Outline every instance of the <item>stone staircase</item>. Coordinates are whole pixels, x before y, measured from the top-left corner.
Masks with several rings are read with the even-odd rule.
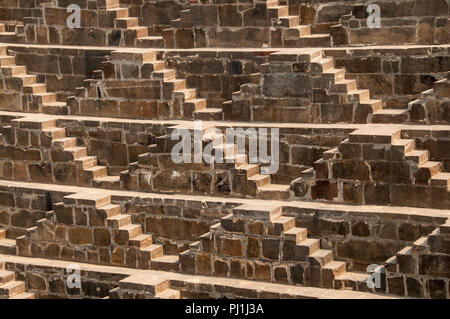
[[[170,280],[166,278],[161,278],[149,276],[135,275],[126,278],[119,281],[119,287],[113,289],[109,291],[109,299],[180,299],[180,291],[170,288]]]
[[[4,79],[5,86],[4,89],[16,91],[22,93],[22,107],[19,105],[13,105],[7,108],[17,109],[17,107],[26,112],[35,112],[51,114],[67,114],[67,108],[66,103],[57,101],[56,94],[47,92],[47,85],[44,83],[37,83],[37,76],[28,74],[27,71],[26,66],[20,66],[16,65],[14,56],[9,56],[7,53],[7,46],[5,45],[0,46],[0,65]]]
[[[114,25],[116,29],[125,29],[126,33],[132,34],[132,36],[126,37],[128,36],[123,37],[120,46],[134,47],[147,48],[164,48],[164,42],[162,36],[155,36],[149,35],[149,28],[144,26],[139,26],[139,18],[129,16],[129,9],[127,8],[120,7],[120,0],[106,0],[106,11],[116,11],[116,17],[114,21]],[[132,38],[135,41],[131,42]]]
[[[433,88],[425,91],[420,94],[420,98],[413,101],[408,104],[408,111],[410,114],[410,122],[414,123],[435,124],[443,124],[445,125],[450,123],[450,74],[446,78],[439,80],[433,83]]]
[[[87,147],[83,146],[78,146],[77,138],[67,136],[65,128],[57,127],[55,119],[43,116],[41,117],[27,117],[11,120],[11,126],[2,128],[6,130],[15,130],[18,135],[19,131],[36,132],[40,139],[39,146],[49,148],[49,158],[53,165],[60,163],[74,165],[76,172],[75,181],[78,185],[93,186],[104,188],[120,188],[120,176],[109,176],[107,170],[107,166],[98,165],[98,160],[97,156],[89,156]],[[68,180],[67,183],[74,183],[74,180]]]
[[[277,20],[278,25],[287,28],[282,31],[282,41],[285,47],[330,47],[332,44],[332,40],[330,34],[311,34],[311,25],[300,25],[300,15],[289,15],[289,5],[280,5],[278,0],[267,0],[267,7],[270,17]]]
[[[366,198],[365,193],[358,194],[356,190],[349,187],[345,190],[340,191],[340,181],[346,181],[350,185],[356,181],[362,181],[371,187],[383,187],[387,191],[377,194],[378,199],[396,206],[402,206],[425,207],[443,209],[450,201],[450,173],[443,171],[442,162],[430,160],[430,151],[417,149],[415,139],[402,139],[402,129],[394,126],[366,126],[349,134],[349,138],[343,141],[339,146],[324,153],[324,157],[314,163],[314,168],[305,171],[299,182],[308,184],[307,177],[312,178],[311,197],[316,200],[318,199],[351,202],[361,204],[370,204],[372,200],[369,193]],[[411,196],[402,196],[406,192],[411,192]],[[295,192],[297,185],[291,185]]]
[[[334,289],[343,289],[364,290],[368,274],[346,271],[346,263],[334,260],[333,251],[321,248],[321,239],[308,237],[306,228],[296,227],[295,218],[283,215],[282,208],[276,204],[261,202],[261,204],[252,203],[235,207],[230,215],[223,217],[219,223],[211,227],[209,232],[201,236],[199,241],[190,245],[190,249],[180,254],[180,267],[182,271],[217,276],[233,277],[232,273],[241,267],[246,268],[248,279],[252,279]],[[267,269],[265,275],[258,274],[257,270],[248,271],[251,263],[257,259],[259,267]],[[236,264],[231,272],[226,271],[218,264],[230,262]],[[266,261],[261,265],[260,261]]]
[[[75,260],[82,255],[87,256],[87,260],[92,263],[144,269],[153,269],[169,271],[178,271],[178,257],[165,255],[164,254],[162,245],[153,243],[153,235],[143,233],[142,225],[132,223],[131,215],[121,213],[121,207],[111,203],[111,196],[106,193],[97,190],[93,192],[77,193],[63,197],[63,201],[53,205],[53,211],[44,219],[37,221],[37,225],[30,234],[17,238],[18,254],[24,256],[28,256],[32,245],[40,251],[43,257],[50,255],[47,251],[56,244],[60,246],[57,254],[52,257],[68,260]],[[50,228],[55,230],[59,229],[57,238],[50,238],[45,235]],[[66,252],[77,250],[78,256]],[[60,232],[64,229],[65,234],[61,236]]]
[[[80,88],[79,98],[95,99],[101,102],[110,98],[116,98],[117,91],[112,92],[110,91],[124,86],[127,87],[130,96],[142,96],[146,92],[138,92],[134,93],[128,88],[139,86],[142,81],[142,89],[145,89],[146,81],[161,81],[160,87],[161,93],[157,101],[167,101],[171,106],[170,114],[156,114],[155,118],[180,119],[184,119],[189,120],[193,118],[193,112],[206,109],[206,99],[198,98],[196,89],[187,87],[186,80],[177,78],[175,69],[169,69],[165,67],[165,61],[157,59],[157,51],[133,48],[113,51],[111,57],[111,63],[115,71],[113,73],[100,70],[97,72],[103,72],[103,76],[100,79],[86,80],[85,88]],[[71,113],[85,115],[83,112],[72,107]],[[136,68],[136,72],[130,75],[129,68]],[[105,116],[101,114],[87,114],[90,115]],[[122,117],[128,117],[124,113]]]
[[[5,266],[4,262],[0,261],[0,299],[35,299],[35,293],[29,293],[25,291],[25,283],[21,281],[15,281],[15,273],[10,271],[5,270]],[[0,238],[1,236],[1,229],[0,231]]]
[[[275,184],[271,182],[271,176],[268,174],[262,174],[259,164],[249,163],[247,154],[238,154],[238,147],[235,142],[231,143],[226,141],[226,137],[221,130],[216,128],[211,124],[202,126],[200,134],[202,141],[202,150],[210,143],[213,148],[211,154],[213,158],[207,158],[203,155],[201,163],[183,163],[177,164],[177,169],[195,170],[195,165],[200,165],[202,170],[208,169],[215,170],[225,170],[231,172],[232,186],[232,194],[241,197],[241,196],[254,198],[287,200],[291,198],[290,185]],[[196,128],[190,123],[173,126],[168,129],[168,134],[157,138],[157,144],[153,144],[150,148],[150,152],[142,154],[138,156],[138,162],[130,164],[130,169],[121,173],[121,178],[124,184],[130,179],[130,175],[139,174],[138,180],[142,180],[147,171],[151,170],[152,164],[165,158],[169,161],[173,147],[176,142],[171,140],[171,133],[176,130],[191,132],[191,136],[198,136],[195,132]],[[217,156],[216,160],[213,159]]]

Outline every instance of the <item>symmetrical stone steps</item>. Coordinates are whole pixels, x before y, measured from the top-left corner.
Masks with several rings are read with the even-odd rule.
[[[144,269],[150,269],[178,271],[178,256],[174,256],[164,255],[163,245],[154,243],[152,235],[143,233],[142,225],[134,224],[132,222],[131,216],[126,214],[121,214],[121,206],[111,203],[111,196],[100,192],[93,193],[80,193],[64,197],[62,203],[54,205],[63,207],[64,206],[85,207],[94,207],[101,220],[105,220],[107,228],[112,237],[110,242],[121,246],[125,249],[132,247],[136,248],[139,259],[137,267]]]
[[[52,161],[57,162],[75,162],[77,167],[78,183],[81,185],[94,185],[99,187],[112,188],[120,188],[120,176],[108,176],[107,167],[98,164],[98,160],[96,156],[88,156],[88,148],[83,146],[78,146],[76,137],[67,137],[65,128],[60,128],[56,126],[56,120],[43,117],[38,117],[28,118],[26,117],[12,120],[10,125],[20,129],[38,129],[50,139],[51,147],[51,153]]]
[[[3,262],[0,262],[0,299],[35,299],[35,293],[29,293],[25,291],[25,283],[21,281],[16,281],[14,272],[9,271],[5,270]],[[0,237],[1,235],[1,229],[0,231]]]
[[[29,109],[31,103],[35,109],[24,110],[27,111],[39,111],[40,113],[55,114],[63,115],[67,113],[67,107],[66,103],[56,101],[56,94],[47,92],[47,85],[44,83],[37,83],[37,76],[28,74],[27,71],[26,66],[20,66],[16,65],[14,56],[8,56],[7,51],[7,46],[4,45],[0,47],[0,65],[3,75],[5,78],[6,87],[20,92],[26,96],[31,96],[31,100],[28,107]]]
[[[304,272],[304,278],[300,281],[306,286],[340,289],[352,289],[359,290],[366,282],[368,274],[346,272],[346,262],[334,260],[333,250],[321,248],[321,239],[308,237],[308,232],[306,228],[296,227],[296,218],[283,215],[282,207],[275,204],[261,202],[259,205],[255,203],[238,206],[233,209],[232,214],[223,217],[219,223],[210,227],[210,231],[200,237],[200,241],[190,245],[190,250],[180,253],[182,259],[191,253],[212,254],[223,260],[229,258],[233,260],[243,258],[249,262],[253,258],[260,259],[263,254],[264,260],[273,262],[277,265],[301,265]],[[238,245],[230,243],[231,239],[247,243],[247,253],[240,250]],[[183,263],[180,269],[185,269]],[[258,243],[262,243],[262,250]]]
[[[417,169],[414,176],[414,180],[415,184],[446,188],[450,189],[450,173],[443,172],[442,162],[432,161],[428,160],[430,155],[428,150],[420,150],[416,149],[415,139],[401,139],[401,129],[387,129],[383,128],[379,129],[369,128],[362,128],[349,134],[349,143],[391,144],[395,151],[400,151],[403,155],[403,159],[417,166]]]
[[[164,60],[157,60],[156,51],[148,51],[140,49],[128,49],[124,50],[112,51],[112,59],[113,63],[126,63],[130,61],[140,64],[141,74],[141,78],[149,78],[163,81],[163,99],[172,100],[174,107],[174,113],[179,113],[172,116],[176,117],[178,116],[184,119],[189,120],[193,119],[195,112],[205,110],[207,106],[205,98],[198,98],[196,88],[187,88],[186,80],[177,78],[175,69],[166,69]]]
[[[144,26],[139,26],[139,18],[135,17],[130,17],[128,8],[124,8],[120,7],[120,3],[107,8],[109,10],[113,10],[117,12],[116,17],[114,23],[115,28],[120,29],[124,29],[128,32],[132,32],[135,33],[135,39],[134,46],[142,48],[164,48],[164,41],[162,36],[149,35],[149,28]],[[122,46],[130,46],[126,43],[123,43]]]

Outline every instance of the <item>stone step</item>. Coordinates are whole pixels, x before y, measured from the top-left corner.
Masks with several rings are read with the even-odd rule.
[[[331,36],[328,34],[311,34],[309,35],[303,36],[301,37],[297,40],[295,40],[298,47],[331,47]]]
[[[257,202],[250,204],[244,204],[237,207],[233,208],[233,215],[238,218],[242,218],[244,219],[250,217],[254,217],[263,220],[268,220],[273,221],[277,219],[281,216],[282,212],[282,207],[276,204],[273,204],[262,200],[259,204]]]
[[[285,240],[294,242],[297,244],[299,244],[306,239],[307,239],[307,229],[305,228],[293,227],[288,230],[284,232],[284,236]]]
[[[100,178],[107,176],[107,168],[106,166],[102,166],[98,165],[96,166],[90,167],[83,170],[84,173],[87,174],[90,179],[98,180]]]
[[[275,200],[286,200],[290,198],[291,197],[290,186],[291,185],[275,184],[270,184],[260,187],[258,187],[258,198],[264,199]]]
[[[286,16],[280,17],[281,26],[287,27],[291,28],[299,26],[300,21],[300,17],[295,15],[291,15],[293,16]]]
[[[344,80],[345,78],[345,70],[343,69],[338,69],[332,68],[334,69],[330,69],[324,72],[323,71],[323,75],[328,76],[334,79],[334,82],[338,82]],[[354,91],[349,93],[350,94],[354,93],[353,92],[357,93],[357,90]]]
[[[176,73],[177,72],[173,69],[162,69],[164,70],[157,71],[153,73],[153,77],[156,79],[161,79],[165,81],[175,79]]]
[[[16,242],[15,240],[7,239],[4,239],[0,240],[0,254],[15,255],[16,255]]]
[[[290,28],[284,31],[284,39],[289,40],[296,41],[301,37],[309,36],[311,33],[311,29],[310,25],[299,25],[295,27],[290,27]]]
[[[319,57],[312,60],[311,63],[317,64],[320,66],[321,72],[324,72],[335,69],[334,68],[334,59],[324,58]]]
[[[107,204],[97,208],[97,212],[103,216],[103,218],[111,218],[114,216],[120,215],[121,213],[121,208],[119,205],[113,204]]]
[[[270,175],[269,175],[256,174],[249,178],[248,177],[248,181],[255,183],[258,188],[270,184],[271,180],[271,179]]]
[[[148,50],[136,48],[136,49],[125,49],[113,51],[111,54],[111,59],[114,61],[123,61],[128,63],[133,62],[142,64],[149,63],[156,61],[156,50]]]
[[[0,240],[2,240],[6,239],[6,230],[2,228],[0,228]]]
[[[223,119],[223,112],[222,108],[205,108],[198,110],[194,111],[194,119],[208,121],[222,121]],[[204,105],[205,103],[206,105],[206,101],[207,100],[201,99],[205,101]]]
[[[14,296],[25,292],[25,286],[24,282],[18,281],[14,281],[1,285],[0,286],[0,296],[5,296],[12,297]]]
[[[141,225],[129,224],[119,228],[118,231],[122,238],[126,238],[129,240],[142,234],[142,227]]]
[[[15,65],[15,58],[14,56],[2,55],[4,56],[0,56],[0,67],[12,66]]]
[[[27,299],[35,299],[35,294],[33,293],[24,292],[19,294],[18,294],[11,297],[9,298],[12,299],[22,299],[20,300]]]
[[[343,80],[336,81],[334,87],[335,91],[341,93],[348,93],[352,91],[357,90],[357,81],[352,79],[348,80],[347,79],[343,79]]]
[[[144,248],[153,244],[153,239],[152,235],[144,234],[140,234],[142,235],[139,235],[130,239],[129,241],[129,245],[141,248]]]
[[[92,206],[98,208],[104,208],[102,207],[111,204],[111,196],[107,192],[101,191],[90,191],[82,192],[64,196],[63,201],[64,205],[73,205]]]
[[[69,148],[65,148],[64,151],[67,152],[71,153],[72,159],[74,160],[78,159],[82,157],[86,157],[87,155],[87,148],[85,147],[67,147]]]
[[[113,11],[115,14],[115,18],[118,19],[123,18],[127,18],[129,15],[129,10],[128,8],[124,8],[118,7],[119,8],[114,8],[107,11]]]
[[[303,247],[308,250],[307,256],[312,255],[312,254],[320,249],[320,240],[318,239],[307,238],[305,239],[299,243],[297,243],[297,246],[299,246]]]
[[[179,256],[177,255],[164,255],[160,257],[152,258],[151,263],[151,269],[157,270],[168,271],[173,271],[178,272],[179,270]]]
[[[26,75],[26,68],[25,66],[9,65],[11,66],[7,66],[1,67],[2,71],[5,76],[14,77],[20,75]]]
[[[365,282],[369,276],[370,275],[366,273],[350,272],[345,272],[341,274],[336,276],[335,279],[335,280],[344,281],[348,281],[356,283],[361,282]]]
[[[15,119],[11,120],[11,126],[26,129],[34,129],[41,130],[53,127],[57,126],[56,125],[56,120],[43,115],[44,116],[38,116],[28,117],[17,119]]]
[[[115,28],[119,28],[126,29],[136,27],[139,25],[139,21],[138,18],[134,17],[125,17],[123,18],[119,18],[115,19]]]
[[[53,139],[56,139],[66,137],[66,132],[65,128],[53,127],[48,128],[42,129],[42,132]]]
[[[90,168],[96,166],[97,166],[98,162],[97,156],[84,156],[86,157],[82,157],[75,159],[75,163],[80,167],[84,169]]]
[[[289,15],[289,7],[287,6],[280,6],[276,5],[276,6],[267,7],[269,14],[271,18],[280,18],[285,17]]]
[[[296,222],[294,217],[281,216],[272,222],[273,224],[272,234],[275,235],[280,236],[288,231],[292,230],[295,226]]]
[[[236,170],[239,172],[243,173],[245,172],[247,176],[247,179],[257,174],[259,174],[259,166],[255,164],[250,164],[244,163],[246,164],[240,164],[236,165]]]
[[[100,177],[93,180],[93,186],[103,188],[112,189],[116,189],[120,188],[120,176],[107,176]]]
[[[206,99],[198,98],[193,98],[183,103],[183,114],[184,118],[189,119],[193,116],[195,117],[195,114],[199,111],[206,109],[207,103]]]
[[[365,127],[358,129],[353,132],[349,134],[349,143],[360,143],[383,144],[391,144],[393,143],[401,138],[401,132],[398,128],[380,127]]]
[[[36,75],[22,74],[15,77],[18,79],[22,82],[22,86],[28,86],[26,85],[36,84],[37,80],[37,79]]]
[[[416,184],[419,184],[428,185],[431,178],[442,171],[442,166],[441,162],[431,161],[427,161],[419,165],[418,170],[415,175],[415,180]]]
[[[332,272],[335,277],[345,273],[346,271],[346,263],[341,261],[334,261],[334,260],[324,265],[323,268],[328,270]]]
[[[164,48],[164,38],[161,36],[148,36],[144,37],[139,37],[137,43],[138,47],[145,48]]]
[[[46,103],[41,105],[40,108],[41,113],[55,115],[68,115],[68,108],[66,103],[62,102],[49,102],[51,103]]]
[[[174,93],[179,94],[184,96],[184,99],[186,102],[190,100],[196,99],[196,92],[197,92],[195,88],[186,88],[188,89],[178,90],[174,91]]]
[[[450,99],[450,80],[448,79],[443,79],[433,83],[433,92],[437,99]]]
[[[27,85],[23,86],[23,93],[28,94],[36,94],[45,93],[47,92],[47,88],[46,84],[41,83],[37,83],[35,84]]]
[[[160,293],[156,294],[155,298],[160,299],[179,299],[181,298],[180,291],[178,290],[170,289],[166,289],[166,290]]]
[[[431,177],[430,184],[432,186],[434,186],[448,188],[450,188],[450,173],[442,172],[441,172]]]
[[[140,248],[140,252],[148,255],[150,261],[156,258],[164,256],[163,255],[163,246],[158,244],[154,244],[150,245],[141,249]]]
[[[333,261],[333,254],[332,250],[328,250],[320,249],[313,253],[308,256],[307,257],[307,262],[312,266],[317,266],[322,267],[327,264]]]
[[[65,148],[76,147],[77,145],[77,138],[71,137],[62,137],[64,138],[53,139],[52,142],[52,147],[63,149]]]
[[[404,153],[404,154],[409,152],[413,150],[415,150],[415,140],[409,139],[400,139],[392,143],[393,148],[399,151]]]
[[[132,221],[130,215],[118,214],[119,215],[114,215],[110,217],[107,218],[106,223],[107,221],[107,226],[113,228],[118,229],[125,226],[130,225]]]
[[[149,36],[149,32],[148,27],[141,26],[138,26],[134,27],[128,28],[128,30],[131,30],[135,32],[136,34],[136,39],[144,38]]]
[[[396,109],[382,109],[373,113],[372,119],[372,123],[403,123],[407,121],[409,116],[409,112],[408,110]]]
[[[173,91],[186,89],[186,80],[184,79],[175,79],[174,77],[174,79],[166,81],[164,81],[163,85],[165,90]]]
[[[15,278],[15,273],[10,271],[2,270],[0,270],[0,285],[7,283],[14,280]]]
[[[427,150],[414,150],[405,154],[405,159],[408,160],[412,161],[419,165],[424,164],[429,158],[429,151]]]
[[[47,104],[51,103],[56,102],[56,95],[53,93],[38,93],[40,94],[35,94],[34,97],[39,104]]]

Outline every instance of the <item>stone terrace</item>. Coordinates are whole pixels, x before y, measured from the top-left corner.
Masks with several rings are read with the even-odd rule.
[[[182,0],[24,1],[0,1],[0,299],[68,298],[132,299],[283,298],[450,298],[450,28],[450,0],[384,0],[370,1],[381,9],[380,28],[369,28],[366,1],[320,0],[186,1]],[[199,146],[212,152],[197,162],[175,162],[171,154],[181,140],[172,137],[179,130],[192,135],[183,142],[190,151]],[[270,172],[268,162],[251,158],[252,139],[244,131],[260,133],[259,150],[265,142],[278,169]],[[82,289],[67,288],[67,266],[76,263],[81,267]],[[68,4],[79,5],[80,27],[68,26]],[[229,141],[226,134],[232,128],[237,138]],[[378,286],[369,285],[374,275]],[[226,159],[211,162],[211,157]]]

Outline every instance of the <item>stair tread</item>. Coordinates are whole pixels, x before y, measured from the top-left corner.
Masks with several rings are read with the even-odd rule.
[[[204,109],[194,111],[197,113],[221,113],[222,111],[222,109],[220,108],[206,108]],[[189,102],[193,101],[194,100],[190,100]],[[200,99],[195,99],[198,100],[202,100]]]
[[[446,180],[450,179],[450,173],[444,172],[440,172],[438,173],[431,178],[431,179],[440,180]]]
[[[170,289],[171,288],[164,290],[164,291],[157,294],[156,293],[156,297],[163,299],[166,299],[171,298],[179,293],[178,290]]]
[[[278,184],[270,184],[260,187],[258,187],[259,190],[276,191],[289,191],[290,189],[290,185]]]
[[[16,240],[8,239],[4,239],[0,240],[0,246],[3,246],[12,247],[16,246]]]
[[[101,181],[99,182],[104,181],[111,182],[120,181],[120,176],[110,175],[106,175],[108,176],[101,177],[94,179],[97,181]]]
[[[18,294],[11,297],[9,298],[12,299],[35,299],[35,295],[34,293],[24,292],[19,294]]]
[[[398,109],[382,109],[375,112],[373,113],[376,114],[384,114],[395,115],[399,115],[408,114],[408,110]]]
[[[102,166],[99,165],[95,166],[83,169],[86,171],[95,171],[102,170],[106,168],[106,166]]]
[[[176,255],[164,255],[160,257],[153,258],[152,261],[158,262],[169,263],[177,263],[179,261],[179,257]]]
[[[343,280],[364,281],[365,281],[369,275],[370,274],[365,273],[353,272],[346,272],[342,274],[336,276],[336,279]]]

